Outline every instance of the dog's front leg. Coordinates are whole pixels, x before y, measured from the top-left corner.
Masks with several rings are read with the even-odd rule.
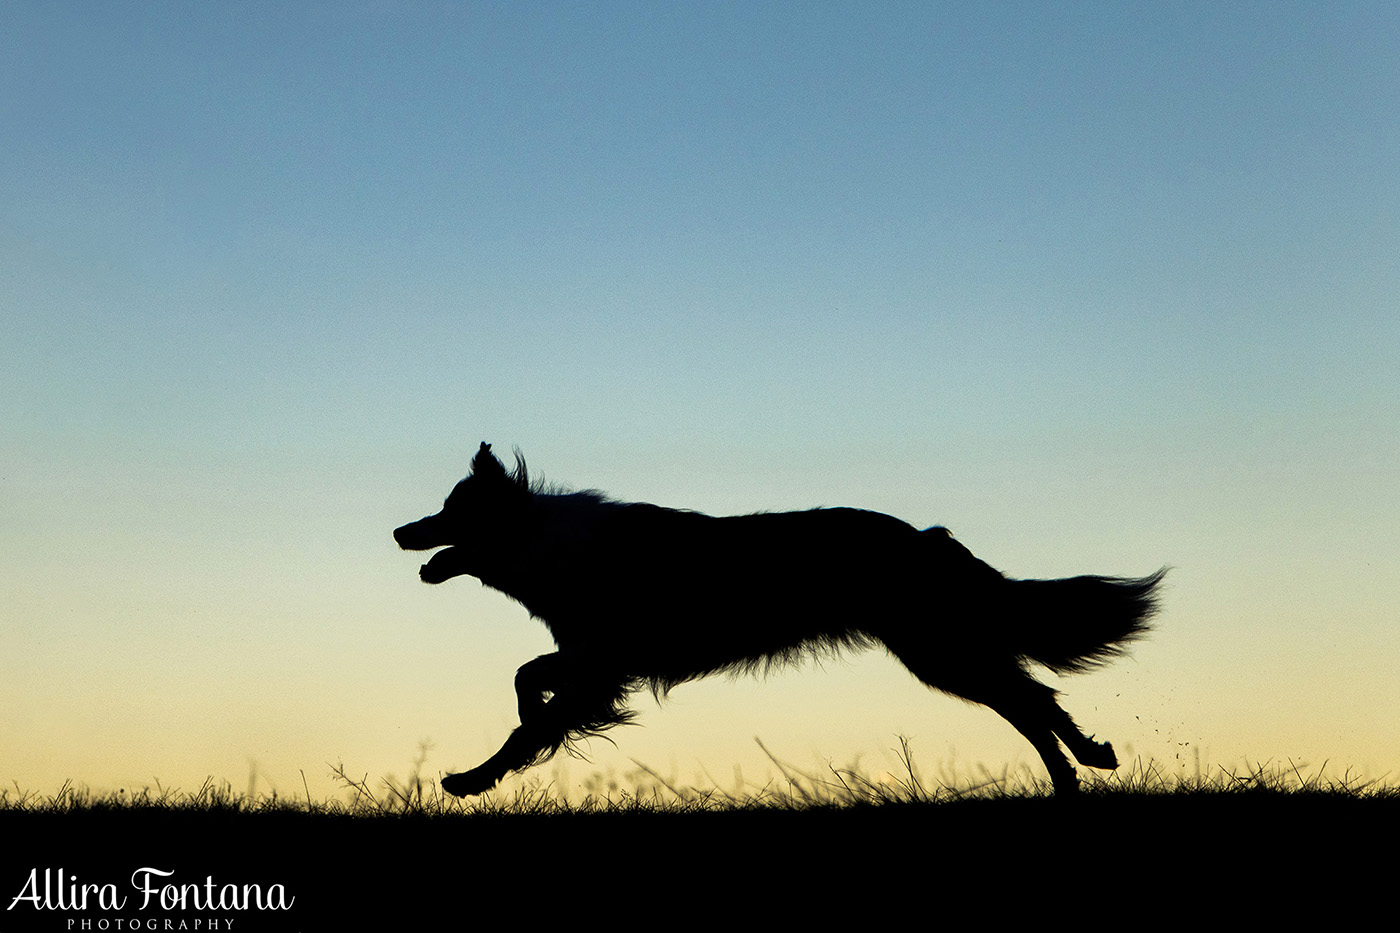
[[[565,664],[559,652],[555,652],[534,658],[518,669],[514,681],[521,726],[514,730],[502,748],[484,763],[468,771],[446,775],[441,782],[442,789],[455,796],[476,795],[491,789],[510,771],[522,769],[544,754],[544,749],[556,743],[555,730],[546,725],[548,698],[558,692]]]
[[[538,656],[520,667],[515,676],[514,685],[517,696],[519,718],[522,725],[535,721],[544,710],[548,694],[556,693],[564,674],[565,660],[559,652]]]
[[[444,776],[440,784],[444,791],[457,796],[480,794],[494,787],[505,775],[546,761],[561,747],[590,735],[597,735],[614,726],[631,721],[633,715],[622,705],[634,686],[627,678],[614,675],[597,675],[550,682],[553,695],[548,701],[529,702],[523,716],[525,721],[514,730],[500,750],[480,766],[468,771]],[[556,654],[536,659],[542,664],[526,673],[527,683],[536,671],[562,670],[556,666],[564,663]],[[590,670],[585,666],[571,668],[575,672]],[[536,689],[533,694],[537,699],[540,695]]]
[[[445,775],[440,782],[441,789],[457,797],[482,794],[494,787],[508,772],[522,770],[552,752],[551,746],[555,744],[555,735],[548,727],[533,724],[520,726],[511,733],[503,747],[483,764],[464,772]]]

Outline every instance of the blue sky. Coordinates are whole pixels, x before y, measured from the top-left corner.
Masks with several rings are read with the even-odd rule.
[[[716,513],[851,504],[951,528],[983,558],[1017,577],[1175,570],[1158,634],[1119,668],[1057,685],[1088,729],[1161,760],[1201,747],[1209,763],[1292,758],[1394,773],[1400,728],[1391,697],[1397,642],[1397,248],[1400,244],[1400,16],[1387,4],[513,4],[11,4],[0,12],[0,365],[4,629],[0,755],[25,787],[241,778],[251,765],[283,787],[341,758],[354,770],[402,770],[421,737],[438,743],[428,768],[464,768],[491,751],[512,723],[511,671],[549,643],[518,607],[466,580],[429,591],[388,537],[392,527],[435,509],[481,439],[519,447],[549,479]],[[753,759],[752,734],[800,762],[882,755],[901,731],[928,762],[1034,760],[996,716],[928,695],[887,659],[872,657],[752,683],[689,686],[598,754],[598,767],[728,768]]]

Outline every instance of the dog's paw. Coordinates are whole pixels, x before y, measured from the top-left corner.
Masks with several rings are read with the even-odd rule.
[[[1106,770],[1112,770],[1118,767],[1116,755],[1110,743],[1106,742],[1092,742],[1092,736],[1089,745],[1084,750],[1084,755],[1075,754],[1080,763],[1086,766]]]
[[[440,780],[441,789],[454,796],[459,797],[479,795],[493,788],[499,782],[499,776],[486,772],[483,768],[479,767],[465,772],[446,775]]]

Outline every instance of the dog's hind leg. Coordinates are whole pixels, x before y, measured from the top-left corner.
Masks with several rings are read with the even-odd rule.
[[[1060,740],[1078,762],[1086,766],[1106,770],[1115,769],[1118,765],[1111,743],[1095,741],[1092,736],[1087,737],[1057,701],[1058,692],[1036,680],[1029,673],[1018,669],[1015,675],[1000,681],[996,687],[971,698],[987,705],[1008,720],[1032,742],[1046,759],[1045,747],[1053,747],[1055,759],[1065,760],[1058,747]]]
[[[1086,766],[1104,770],[1112,770],[1118,767],[1116,755],[1110,742],[1096,742],[1093,736],[1086,736],[1067,713],[1054,701],[1053,692],[1051,700],[1059,720],[1053,727],[1054,731],[1073,755],[1077,761]]]
[[[1110,771],[1118,766],[1117,758],[1110,743],[1097,741],[1085,735],[1058,703],[1056,691],[1037,681],[1024,671],[1018,671],[1018,676],[1004,680],[990,689],[977,688],[973,693],[963,694],[988,706],[1004,717],[1035,746],[1049,770],[1056,793],[1071,793],[1077,790],[1077,782],[1073,768],[1059,747],[1060,740],[1082,765]]]
[[[1076,794],[1079,788],[1075,770],[1061,748],[1056,735],[1056,726],[1063,722],[1074,725],[1055,701],[1055,691],[1019,671],[1020,676],[1006,681],[1005,685],[974,695],[959,693],[986,705],[1003,717],[1033,745],[1046,767],[1057,795]],[[1074,733],[1082,739],[1076,728]]]
[[[1056,732],[1067,733],[1074,738],[1067,742],[1078,758],[1080,750],[1088,754],[1090,745],[1097,751],[1099,746],[1083,736],[1055,701],[1056,691],[1036,681],[1015,663],[991,668],[947,670],[928,662],[931,652],[899,639],[885,638],[887,646],[913,674],[930,687],[987,706],[1004,718],[1032,744],[1044,763],[1057,794],[1074,794],[1079,790],[1075,769],[1060,747]],[[1093,761],[1084,761],[1097,767],[1104,766]],[[1105,758],[1099,753],[1096,762]]]

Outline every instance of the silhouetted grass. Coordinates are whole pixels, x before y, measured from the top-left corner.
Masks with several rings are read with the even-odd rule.
[[[501,900],[517,918],[563,902],[569,912],[624,909],[660,924],[678,916],[732,920],[737,909],[754,919],[827,921],[836,903],[871,909],[889,897],[915,904],[970,900],[982,914],[1015,911],[1020,904],[1090,896],[1096,913],[1137,911],[1145,903],[1218,903],[1247,896],[1250,918],[1270,916],[1271,906],[1325,899],[1331,910],[1356,907],[1387,887],[1388,862],[1364,854],[1389,844],[1400,825],[1400,792],[1392,785],[1284,763],[1184,777],[1145,761],[1086,780],[1078,798],[1057,797],[1024,770],[957,781],[922,777],[902,742],[896,774],[835,767],[812,774],[773,759],[779,777],[761,785],[688,787],[641,764],[622,781],[597,774],[585,782],[592,792],[574,803],[541,781],[467,800],[453,799],[422,773],[427,748],[421,749],[406,780],[353,775],[342,763],[330,767],[343,792],[330,800],[239,792],[211,779],[189,793],[162,785],[100,793],[70,782],[52,794],[0,788],[0,893],[12,899],[31,870],[60,869],[86,880],[119,882],[145,864],[173,871],[175,881],[282,884],[297,900],[286,914],[241,915],[241,929],[398,928],[405,917]],[[25,905],[0,917],[0,931],[61,927],[25,924]],[[58,914],[33,911],[30,920],[53,920]]]
[[[230,784],[209,778],[194,792],[156,785],[99,793],[69,781],[52,795],[16,788],[0,788],[0,812],[59,813],[130,811],[201,812],[223,814],[304,813],[338,817],[551,815],[649,812],[677,814],[720,811],[829,809],[889,805],[937,805],[964,801],[1025,800],[1050,796],[1049,782],[1007,769],[996,775],[982,768],[979,778],[925,780],[913,760],[908,743],[902,739],[896,753],[901,771],[873,776],[856,767],[830,767],[826,773],[803,771],[767,753],[781,777],[759,786],[689,786],[640,763],[627,776],[630,787],[597,773],[584,782],[587,794],[576,803],[535,778],[510,791],[498,791],[476,798],[459,799],[442,793],[436,781],[421,775],[429,746],[422,744],[405,781],[390,775],[373,782],[367,774],[356,777],[341,762],[328,768],[344,794],[332,799],[238,792]],[[1348,770],[1330,774],[1327,762],[1315,770],[1293,763],[1261,763],[1245,769],[1222,768],[1189,776],[1167,770],[1154,762],[1138,760],[1114,772],[1081,771],[1083,799],[1238,797],[1333,798],[1400,800],[1400,786],[1357,777]]]

